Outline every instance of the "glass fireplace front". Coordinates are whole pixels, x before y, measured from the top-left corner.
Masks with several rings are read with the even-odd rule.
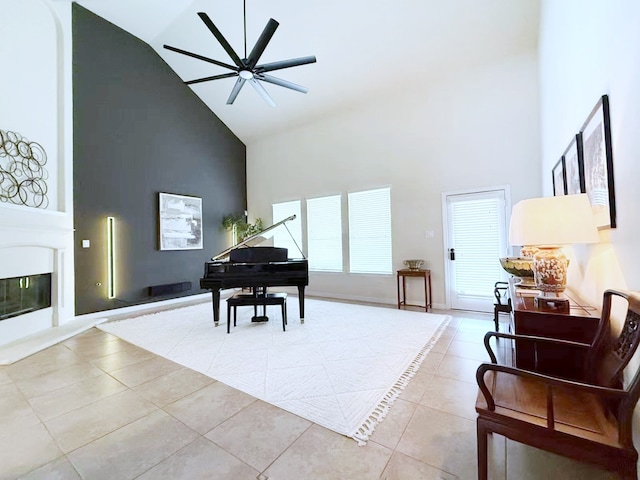
[[[9,278],[0,279],[0,321],[13,317],[28,313],[37,310],[47,308],[51,306],[51,273]]]

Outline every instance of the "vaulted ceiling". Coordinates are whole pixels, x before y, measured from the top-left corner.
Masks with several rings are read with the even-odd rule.
[[[430,79],[516,53],[535,50],[537,46],[540,3],[536,0],[246,0],[247,51],[251,50],[270,17],[280,24],[260,60],[264,63],[311,55],[317,56],[317,63],[275,71],[272,75],[307,87],[310,91],[305,94],[271,84],[263,84],[277,105],[272,108],[247,84],[232,105],[225,104],[237,79],[229,78],[196,84],[189,86],[244,143],[368,102],[392,99],[394,95],[409,88],[427,88]],[[79,4],[134,35],[150,45],[184,81],[229,72],[224,68],[164,49],[166,44],[226,63],[233,62],[196,13],[205,11],[241,58],[244,54],[243,0],[78,0]]]

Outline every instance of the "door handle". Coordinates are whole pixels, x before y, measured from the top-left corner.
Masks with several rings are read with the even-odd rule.
[[[455,252],[454,248],[450,248],[449,251],[449,256],[450,260],[454,261],[455,259]]]

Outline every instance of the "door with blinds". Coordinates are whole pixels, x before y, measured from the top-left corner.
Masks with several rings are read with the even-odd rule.
[[[506,233],[506,213],[505,208],[507,192],[506,187],[479,192],[455,194],[445,194],[446,210],[446,239],[447,291],[451,308],[456,309],[492,312],[494,297],[493,291],[495,282],[504,279],[505,275],[499,263],[499,258],[505,256],[507,250]]]

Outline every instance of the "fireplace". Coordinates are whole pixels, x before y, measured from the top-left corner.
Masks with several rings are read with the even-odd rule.
[[[51,273],[40,274],[0,279],[0,321],[42,309],[47,308],[51,306]]]

